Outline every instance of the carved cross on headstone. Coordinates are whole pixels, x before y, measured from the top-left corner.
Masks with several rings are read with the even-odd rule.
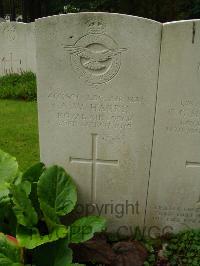
[[[90,164],[92,168],[91,193],[91,202],[94,203],[95,203],[96,197],[96,183],[97,169],[97,165],[102,165],[117,166],[119,165],[119,161],[117,160],[106,160],[98,159],[98,135],[96,134],[92,134],[92,144],[91,159],[79,158],[74,158],[70,157],[70,161],[71,163]]]
[[[200,162],[194,162],[186,161],[186,168],[200,168]],[[199,201],[198,199],[197,203],[200,203],[200,197],[199,195]]]
[[[186,168],[192,168],[199,167],[200,169],[200,162],[192,162],[186,161]]]

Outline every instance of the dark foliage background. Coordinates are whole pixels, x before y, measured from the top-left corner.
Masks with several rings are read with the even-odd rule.
[[[23,14],[23,19],[25,22],[32,21],[36,18],[45,16],[50,15],[62,13],[64,12],[64,6],[66,6],[66,11],[69,12],[92,11],[102,11],[122,13],[145,17],[148,18],[163,22],[175,20],[198,18],[200,18],[200,0],[0,0],[0,16],[3,17],[7,14],[11,14],[12,20],[15,20],[16,14]]]

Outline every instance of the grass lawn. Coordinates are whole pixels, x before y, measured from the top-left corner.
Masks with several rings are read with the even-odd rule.
[[[37,110],[37,106],[36,102],[29,102],[13,100],[0,100],[0,149],[4,150],[12,155],[17,158],[21,170],[25,170],[33,164],[39,161],[39,154],[38,131]]]

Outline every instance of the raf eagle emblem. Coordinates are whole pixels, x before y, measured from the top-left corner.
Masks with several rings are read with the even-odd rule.
[[[127,50],[126,48],[112,49],[108,49],[100,51],[94,51],[86,47],[72,46],[66,46],[63,48],[66,48],[69,52],[75,56],[79,57],[86,60],[83,64],[83,65],[86,69],[94,71],[95,70],[101,70],[106,68],[107,67],[105,63],[106,62],[109,60],[112,60],[115,56],[119,55],[123,52]]]

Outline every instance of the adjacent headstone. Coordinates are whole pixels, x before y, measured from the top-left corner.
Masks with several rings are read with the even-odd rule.
[[[26,44],[27,64],[27,70],[29,71],[33,71],[31,72],[36,73],[36,48],[35,31],[35,23],[33,22],[27,24],[26,39]]]
[[[16,19],[17,22],[23,22],[23,18],[22,15],[18,15]]]
[[[161,31],[162,27],[160,23],[141,18],[124,15],[100,13],[80,13],[49,17],[37,20],[36,25],[37,66],[38,92],[39,122],[41,160],[48,165],[57,164],[63,166],[74,178],[78,187],[80,207],[89,214],[100,214],[108,218],[110,228],[124,234],[130,234],[133,226],[143,226],[144,222],[150,163],[158,73]]]
[[[10,14],[6,14],[5,16],[5,20],[9,22],[10,22]]]
[[[153,150],[152,159],[146,223],[149,228],[154,226],[154,233],[164,232],[168,230],[178,231],[183,229],[200,227],[200,20],[196,21],[187,21],[164,24],[162,46],[159,85]]]
[[[35,47],[34,24],[28,24],[13,22],[6,22],[0,24],[0,76],[13,73],[21,73],[25,71],[31,71],[36,72],[36,62],[35,58],[36,56],[35,52]]]
[[[24,43],[26,46],[26,25],[24,24],[12,22],[7,22],[5,23],[1,23],[0,26],[0,40],[1,38],[0,47],[0,57],[1,69],[0,71],[1,75],[4,75],[12,73],[21,73],[25,68],[26,70],[26,53]]]
[[[2,22],[6,22],[6,20],[4,18],[0,17],[0,24]]]

